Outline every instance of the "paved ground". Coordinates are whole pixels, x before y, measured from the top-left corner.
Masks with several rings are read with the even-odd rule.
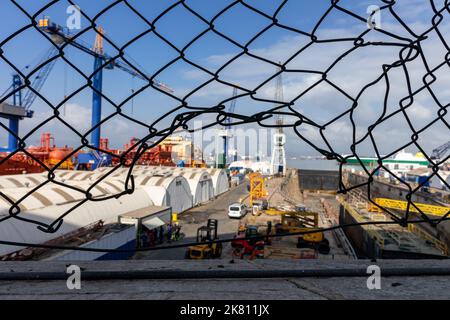
[[[179,216],[179,223],[185,236],[181,241],[171,244],[182,244],[195,242],[197,230],[200,226],[206,225],[208,218],[217,219],[219,222],[219,239],[231,239],[236,233],[240,224],[244,224],[248,221],[251,224],[260,224],[265,225],[265,219],[273,220],[273,217],[252,217],[250,209],[246,217],[240,220],[234,219],[230,219],[227,214],[228,206],[232,203],[242,201],[249,207],[248,190],[248,181],[236,187],[212,201],[187,211]],[[296,238],[290,237],[288,238],[276,238],[272,246],[266,248],[266,256],[270,256],[271,259],[290,259],[295,256],[298,256],[298,249],[296,249]],[[327,227],[330,225],[324,223],[324,208],[320,201],[322,196],[319,194],[311,194],[305,200],[297,188],[290,188],[289,198],[296,203],[304,203],[320,215],[320,226]],[[183,260],[187,248],[176,248],[168,250],[159,250],[143,253],[139,253],[134,256],[134,259],[143,260]],[[274,178],[267,181],[266,186],[270,196],[270,204],[273,206],[281,206],[289,204],[285,201],[285,193],[278,190],[284,178]],[[335,241],[335,235],[331,232],[325,235],[330,242],[331,250],[329,255],[319,255],[319,259],[350,259]],[[230,243],[224,243],[222,259],[232,259],[232,251]]]
[[[206,225],[208,218],[218,219],[219,223],[219,229],[218,227],[219,238],[232,238],[237,231],[241,220],[231,219],[227,216],[228,206],[234,202],[237,202],[248,194],[247,187],[249,183],[243,183],[225,194],[212,201],[198,207],[194,208],[179,216],[179,221],[182,231],[185,235],[184,239],[178,242],[178,244],[195,242],[197,230],[201,226]],[[136,254],[135,259],[157,260],[175,260],[184,259],[186,248],[177,248],[177,249],[154,251],[146,253],[140,253]],[[231,249],[230,244],[224,244],[223,258],[231,258]]]

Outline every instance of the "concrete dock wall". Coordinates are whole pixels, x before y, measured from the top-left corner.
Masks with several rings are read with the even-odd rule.
[[[301,170],[297,170],[299,185],[300,189],[305,190],[316,190],[337,191],[339,186],[339,172],[335,171],[308,170],[303,170],[299,169]]]

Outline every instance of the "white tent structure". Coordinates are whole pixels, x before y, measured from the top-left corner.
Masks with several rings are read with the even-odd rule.
[[[22,175],[10,175],[0,176],[0,189],[7,189],[35,187],[47,181],[48,179],[46,175],[40,174],[26,174]]]
[[[229,190],[229,180],[226,171],[222,169],[208,168],[195,168],[173,167],[152,167],[155,174],[171,174],[171,173],[185,176],[189,176],[193,173],[202,173],[207,172],[211,177],[212,182],[214,191],[214,196],[217,196]],[[183,174],[188,173],[188,175]]]
[[[210,175],[211,176],[214,189],[214,195],[217,196],[229,191],[230,186],[228,176],[225,170],[221,169],[205,169]]]
[[[101,220],[107,223],[117,221],[118,216],[135,210],[144,209],[152,205],[172,207],[172,212],[179,213],[186,211],[196,205],[209,201],[229,188],[226,171],[217,169],[136,166],[132,171],[136,189],[133,194],[101,201],[88,201],[65,216],[63,226],[55,233],[46,233],[38,230],[36,225],[13,218],[6,219],[0,225],[0,239],[14,242],[31,243],[43,243],[97,222]],[[86,191],[89,190],[93,197],[99,199],[122,193],[125,189],[124,183],[130,168],[121,168],[111,173],[111,168],[102,168],[92,172],[68,171],[59,170],[55,171],[55,180],[79,189],[78,190],[48,182],[19,203],[20,211],[19,216],[39,221],[45,224],[50,224],[86,198]],[[48,180],[48,173],[7,176],[0,176],[0,188],[5,197],[0,197],[0,218],[9,216],[9,211],[11,204],[8,200],[16,202],[26,196],[32,189]],[[24,249],[21,247],[5,246],[0,245],[0,256]],[[105,175],[109,176],[92,188],[93,184]]]
[[[170,172],[165,175],[156,175],[153,169],[149,169],[141,170],[133,170],[134,180],[136,189],[144,189],[147,194],[155,205],[162,206],[171,206],[173,212],[180,213],[185,211],[193,207],[192,196],[188,182],[182,177],[174,175]],[[110,175],[95,187],[97,189],[105,189],[109,191],[113,194],[119,193],[125,191],[125,181],[130,169],[120,169]],[[82,186],[85,191],[96,181],[95,180],[87,180],[78,181],[70,180],[64,182],[67,184],[78,186]],[[103,176],[108,171],[102,170],[94,174]],[[145,174],[148,172],[152,174]]]
[[[135,210],[142,209],[152,206],[153,203],[145,190],[137,190],[131,195],[125,195],[119,199],[113,198],[99,202],[91,201],[85,203],[71,212],[64,218],[64,222],[56,233],[46,233],[38,230],[36,225],[12,218],[3,221],[0,225],[0,238],[7,241],[27,243],[43,243],[97,222],[101,220],[105,222],[116,222],[119,215]],[[76,205],[78,201],[72,201],[72,196],[75,197],[75,194],[71,194],[64,202],[62,194],[68,192],[66,187],[60,194],[53,189],[41,190],[37,197],[33,194],[30,200],[24,201],[22,208],[21,217],[38,221],[46,224],[50,224]],[[23,247],[7,246],[0,245],[0,256],[14,252],[24,248]],[[9,205],[2,202],[0,204],[0,217],[4,217],[8,215]],[[18,190],[14,195],[18,197],[23,190]],[[8,194],[12,195],[11,191],[8,190]]]
[[[12,205],[8,202],[7,198],[14,202],[16,202],[25,197],[19,204],[21,211],[26,211],[44,208],[52,206],[63,205],[69,203],[78,203],[78,202],[86,199],[86,193],[88,189],[93,198],[102,198],[118,194],[124,191],[124,184],[119,181],[104,181],[93,187],[88,183],[79,183],[74,186],[78,189],[76,190],[68,187],[51,185],[46,185],[26,196],[32,189],[30,188],[26,188],[6,189],[1,192],[5,195],[0,198],[0,210],[3,208],[8,208]],[[145,197],[151,199],[147,194]]]
[[[190,189],[193,197],[193,205],[195,206],[209,201],[214,198],[214,191],[212,179],[208,172],[202,171],[198,172],[185,172],[180,174],[185,178],[189,184]]]
[[[183,212],[193,207],[193,196],[191,192],[190,186],[187,180],[181,176],[174,175],[166,176],[159,176],[155,175],[143,176],[141,175],[135,178],[135,184],[137,189],[144,188],[156,205],[168,206],[172,207],[172,212],[177,213]]]

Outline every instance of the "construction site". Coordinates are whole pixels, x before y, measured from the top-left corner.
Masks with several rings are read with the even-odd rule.
[[[431,4],[427,18],[414,16],[414,23],[402,19],[408,5],[382,0],[375,9],[370,1],[328,1],[305,5],[295,1],[263,2],[237,1],[213,2],[200,6],[193,1],[147,2],[114,1],[106,6],[99,1],[82,7],[56,0],[35,8],[17,1],[5,1],[5,13],[20,18],[0,35],[0,295],[14,299],[37,298],[166,299],[317,299],[449,298],[450,268],[450,154],[445,87],[439,82],[440,72],[448,67],[446,34],[441,25],[448,18],[450,3]],[[58,287],[67,278],[66,267],[79,266],[87,285],[73,294]],[[369,267],[382,267],[384,291],[372,291],[367,281]],[[31,279],[30,290],[20,284]],[[381,27],[381,11],[387,27]],[[426,52],[435,53],[431,62]]]
[[[397,224],[363,225],[375,221],[394,221],[389,214],[378,208],[377,204],[390,208],[401,217],[407,211],[407,203],[399,198],[392,198],[397,189],[400,196],[402,189],[379,180],[373,186],[380,193],[372,204],[358,188],[344,196],[336,193],[335,189],[339,179],[337,173],[288,169],[286,176],[264,176],[257,172],[251,173],[238,184],[231,185],[226,171],[222,169],[138,166],[134,170],[136,190],[133,194],[100,202],[88,202],[76,210],[77,214],[65,219],[64,227],[53,233],[43,233],[19,221],[7,221],[0,226],[9,239],[17,242],[40,243],[48,245],[73,245],[92,248],[106,246],[110,249],[128,248],[131,252],[113,254],[56,252],[51,250],[3,246],[1,253],[3,261],[12,260],[69,259],[75,256],[80,260],[141,259],[153,260],[212,259],[269,259],[278,260],[303,259],[336,260],[379,259],[442,259],[448,257],[449,234],[445,223],[436,228],[423,224],[410,224],[407,228]],[[126,180],[128,169],[117,170],[105,179],[108,168],[100,168],[92,172],[63,170],[55,172],[57,179],[21,202],[20,208],[43,223],[57,219],[60,212],[83,200],[83,191],[88,189],[91,181],[103,180],[90,191],[94,197],[100,199],[119,192]],[[0,176],[1,191],[9,198],[19,199],[48,179],[42,174]],[[425,194],[414,203],[431,218],[445,216],[449,205]],[[132,248],[167,246],[175,231],[169,231],[169,226],[181,229],[182,238],[177,238],[175,244],[187,244],[185,247],[132,254]],[[241,204],[245,211],[239,219],[232,219],[229,215],[230,206]],[[231,240],[220,244],[220,251],[212,254],[218,240]],[[347,172],[348,179],[357,181],[360,176]],[[389,189],[390,199],[384,198],[383,190]],[[413,220],[419,218],[419,213],[412,210]],[[191,248],[187,245],[194,242],[203,244]],[[58,181],[68,184],[71,188],[58,185]],[[109,206],[108,210],[98,210],[99,206]],[[2,206],[7,209],[8,204],[3,201]],[[335,227],[350,225],[347,229]]]
[[[131,259],[284,259],[355,260],[360,258],[415,259],[448,257],[449,237],[445,222],[436,227],[411,223],[404,226],[398,220],[405,218],[447,217],[449,193],[439,185],[423,184],[427,192],[416,193],[413,206],[404,200],[401,186],[379,174],[371,184],[372,198],[368,198],[364,188],[351,188],[365,183],[364,171],[349,167],[340,174],[336,171],[304,170],[287,168],[284,117],[279,114],[275,120],[276,131],[272,136],[270,162],[259,159],[241,161],[239,151],[230,147],[233,138],[230,117],[225,118],[224,127],[216,132],[221,146],[216,151],[213,163],[207,163],[203,150],[192,141],[174,133],[157,141],[144,142],[134,137],[120,149],[111,148],[110,139],[101,137],[102,72],[97,73],[93,82],[91,134],[89,148],[58,147],[55,136],[47,131],[41,134],[40,145],[23,148],[19,142],[19,121],[33,117],[32,105],[55,65],[52,61],[40,69],[33,81],[33,90],[22,90],[23,82],[19,75],[15,75],[10,89],[13,93],[11,103],[1,103],[0,114],[9,121],[8,145],[1,154],[0,179],[2,214],[5,218],[12,213],[11,204],[33,219],[38,228],[16,219],[6,220],[0,227],[12,242],[52,245],[74,245],[78,247],[99,247],[109,243],[109,250],[127,248],[129,253],[64,253],[50,254],[43,248],[21,248],[17,246],[2,246],[0,253],[2,260],[28,260],[73,258],[89,260],[124,258]],[[71,41],[70,34],[47,16],[37,22],[39,28],[62,44],[71,45],[94,58],[96,68],[110,60],[104,50],[104,29],[97,33],[93,50],[85,44]],[[416,175],[416,181],[431,181],[432,173],[422,155],[413,156],[401,151],[395,157],[386,160],[386,171],[391,167],[406,177]],[[177,240],[187,248],[133,253],[133,249],[163,245],[170,240],[177,229]],[[282,73],[275,78],[275,100],[284,101],[284,87]],[[116,61],[107,68],[115,68],[146,80],[126,63]],[[450,148],[448,143],[433,151],[433,159],[443,159]],[[234,87],[227,113],[234,114],[236,107],[238,90]],[[166,93],[175,93],[167,84],[154,81],[153,86]],[[338,194],[340,179],[353,190],[345,194]],[[52,47],[40,61],[45,61],[58,52],[58,47]],[[374,159],[359,159],[362,165],[374,166]],[[127,193],[131,176],[136,191]],[[354,158],[346,157],[349,164],[359,164]],[[78,212],[64,218],[64,210]],[[238,214],[237,219],[231,219],[230,210]],[[372,224],[373,222],[399,222],[395,224]],[[101,207],[110,206],[110,210],[98,210],[102,198]],[[337,226],[356,225],[347,229]]]

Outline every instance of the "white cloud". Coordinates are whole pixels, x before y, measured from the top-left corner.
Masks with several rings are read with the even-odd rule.
[[[39,144],[39,138],[42,133],[47,132],[55,135],[56,145],[65,145],[76,146],[80,145],[80,138],[71,131],[59,120],[53,119],[36,132],[28,142],[28,145],[35,145]],[[73,129],[82,134],[86,133],[91,127],[91,108],[77,104],[70,103],[64,108],[59,109],[61,113],[60,117],[70,125]],[[102,137],[113,137],[118,146],[128,141],[134,132],[138,132],[137,129],[132,127],[129,123],[119,116],[115,117],[102,126]],[[53,113],[50,109],[48,111],[36,113],[34,117],[30,119],[26,119],[22,121],[20,131],[22,135],[27,133],[48,119],[52,117]]]
[[[338,63],[327,78],[355,98],[364,86],[378,78],[382,73],[382,65],[395,63],[399,58],[400,47],[369,46],[355,51]],[[324,123],[351,107],[350,101],[330,86],[317,86],[312,93],[299,100],[297,111],[308,114]],[[366,90],[360,100],[355,115],[357,139],[367,133],[369,125],[374,124],[383,112],[386,85],[383,78],[378,84]],[[342,42],[335,44],[315,44],[288,64],[289,69],[308,69],[323,70],[334,61],[346,50],[354,45],[350,42]],[[241,57],[224,71],[224,75],[250,89],[275,73],[275,67],[248,57]],[[270,46],[253,50],[254,53],[274,61],[283,61],[303,44],[304,39],[300,36],[285,37]],[[406,111],[413,120],[419,129],[436,117],[437,106],[428,92],[415,96],[415,103]],[[410,141],[411,132],[403,118],[403,121],[391,120],[383,132],[386,138],[378,141],[386,153]],[[387,110],[387,114],[399,109],[399,100],[408,95],[404,73],[400,67],[389,72],[390,89]],[[349,152],[352,130],[348,115],[326,129],[327,136],[334,137],[333,147],[339,152]],[[296,78],[285,72],[284,90],[285,100],[290,100],[316,81],[319,77],[309,74],[302,74]],[[413,30],[424,30],[429,27],[429,22],[424,20],[420,13],[424,6],[423,2],[414,1],[410,6],[403,1],[405,19],[414,20],[408,24]],[[445,49],[438,39],[430,34],[430,38],[421,44],[431,67],[445,60]],[[426,72],[421,56],[407,65],[413,92],[423,85],[422,79]],[[449,77],[446,71],[433,86],[433,90],[441,97],[450,97],[448,86],[445,78]],[[322,29],[321,36],[329,38],[355,35],[351,27],[343,29]],[[302,130],[307,138],[318,145],[324,145],[316,127],[303,126]],[[216,68],[230,59],[233,55],[226,54],[210,56],[205,62]],[[400,24],[388,19],[382,24],[388,31],[410,36]],[[398,39],[388,37],[373,30],[366,37],[366,41],[382,41],[399,42]],[[257,96],[261,98],[273,98],[275,80],[258,90]],[[222,96],[231,94],[221,90],[213,90],[204,95],[205,101],[217,95]],[[370,143],[365,143],[360,146],[360,152],[374,153]],[[295,148],[295,135],[291,135],[287,145]],[[449,31],[447,26],[441,26],[443,35]],[[428,152],[431,147],[424,146]],[[440,133],[436,132],[431,135],[436,136]],[[435,127],[428,130],[435,132]],[[431,9],[427,2],[427,10]],[[448,100],[441,103],[447,104]]]

